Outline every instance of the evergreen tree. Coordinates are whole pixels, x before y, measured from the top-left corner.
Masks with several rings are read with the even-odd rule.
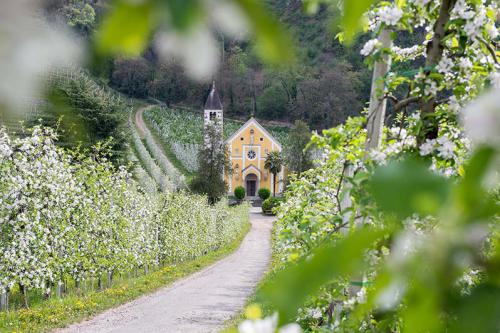
[[[216,123],[212,123],[205,126],[205,132],[204,143],[201,148],[198,156],[199,168],[196,176],[191,183],[191,189],[195,192],[207,195],[210,203],[212,204],[218,201],[227,191],[227,185],[223,178],[224,172],[231,173],[231,168],[228,149],[223,143],[222,131],[220,126]]]
[[[303,172],[313,167],[311,153],[311,149],[306,148],[311,138],[311,130],[305,121],[297,120],[293,128],[289,133],[289,144],[285,150],[285,157],[286,163],[290,171],[296,172],[299,176]]]

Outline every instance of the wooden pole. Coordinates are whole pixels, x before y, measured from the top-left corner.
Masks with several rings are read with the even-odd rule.
[[[379,61],[375,62],[374,66],[370,99],[367,128],[366,150],[376,149],[380,146],[386,110],[387,102],[385,96],[386,89],[384,79],[390,68],[392,60],[391,56],[388,54],[384,54]],[[390,37],[390,30],[385,29],[380,32],[379,40],[382,44],[382,48],[390,48],[392,45],[392,41]]]
[[[365,148],[367,152],[373,149],[377,149],[381,146],[382,135],[387,104],[385,96],[386,90],[384,79],[390,68],[392,60],[390,54],[384,54],[374,65],[370,99]],[[357,295],[366,279],[364,275],[363,277],[353,277],[349,291],[350,296]],[[383,49],[392,47],[392,42],[389,30],[385,29],[380,32],[379,40]],[[363,222],[362,219],[357,219],[355,224],[360,226]],[[353,173],[349,167],[345,169],[347,173]],[[350,205],[350,197],[349,202]]]

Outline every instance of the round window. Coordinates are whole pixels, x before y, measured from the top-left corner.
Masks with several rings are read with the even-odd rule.
[[[251,160],[255,159],[256,157],[256,152],[252,150],[251,150],[247,153],[247,157]]]

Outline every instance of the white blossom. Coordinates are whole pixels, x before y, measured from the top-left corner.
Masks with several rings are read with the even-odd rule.
[[[494,88],[496,88],[500,89],[500,72],[493,72],[495,73],[491,73],[489,77],[491,83]]]
[[[383,6],[378,12],[379,17],[381,22],[382,22],[390,26],[393,26],[397,24],[402,17],[403,13],[401,9],[393,6]]]
[[[448,135],[440,136],[437,140],[438,146],[437,148],[438,152],[438,156],[439,156],[445,159],[449,159],[453,158],[456,147],[455,143],[451,140],[450,139]]]
[[[276,313],[271,316],[267,317],[263,319],[253,320],[246,320],[239,325],[238,328],[240,333],[275,333],[277,327],[278,321],[278,316]]]
[[[387,158],[387,154],[379,150],[375,150],[375,149],[370,151],[370,156],[376,163],[381,164],[385,163],[385,162]]]
[[[428,4],[431,0],[411,0],[411,2],[418,6],[422,7]]]
[[[474,144],[481,144],[500,145],[500,88],[497,88],[484,95],[466,107],[461,116],[461,119],[468,137]]]
[[[299,324],[295,323],[291,323],[284,326],[279,329],[279,333],[302,333],[302,330]]]
[[[360,50],[360,54],[364,56],[368,56],[374,52],[379,43],[378,39],[375,38],[370,40],[365,43],[361,51]]]
[[[437,70],[441,73],[445,74],[450,72],[454,66],[454,64],[452,60],[445,55],[441,58],[441,59],[439,63],[438,62]]]

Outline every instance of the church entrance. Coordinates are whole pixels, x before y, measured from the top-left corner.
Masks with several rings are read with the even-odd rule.
[[[246,195],[249,197],[254,197],[256,196],[257,186],[258,177],[254,174],[248,174],[245,179],[246,185]]]

